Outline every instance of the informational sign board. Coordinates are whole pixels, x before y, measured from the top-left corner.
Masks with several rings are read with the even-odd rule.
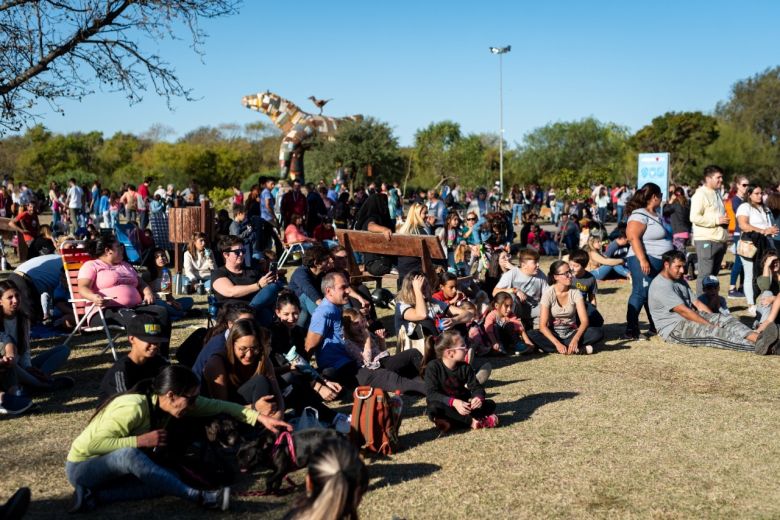
[[[644,185],[650,182],[657,184],[662,190],[664,202],[668,200],[670,153],[642,153],[638,155],[638,175],[637,188],[641,188]]]

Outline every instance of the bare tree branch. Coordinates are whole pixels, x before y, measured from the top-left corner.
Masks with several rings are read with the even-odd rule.
[[[79,99],[91,93],[94,82],[113,91],[124,91],[131,103],[140,100],[149,83],[156,94],[165,97],[169,105],[175,96],[191,100],[191,91],[180,83],[174,67],[159,56],[146,50],[144,44],[157,46],[161,40],[179,40],[182,25],[189,30],[192,50],[201,55],[206,35],[199,25],[199,21],[237,13],[238,0],[5,0],[0,5],[0,135],[10,129],[19,129],[25,123],[36,118],[34,107],[42,101],[61,111],[58,102],[64,99]]]

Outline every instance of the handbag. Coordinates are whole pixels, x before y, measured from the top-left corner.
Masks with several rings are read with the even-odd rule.
[[[744,258],[751,259],[755,257],[757,253],[758,249],[752,240],[749,240],[744,238],[740,238],[739,242],[738,240],[736,251],[738,255]]]

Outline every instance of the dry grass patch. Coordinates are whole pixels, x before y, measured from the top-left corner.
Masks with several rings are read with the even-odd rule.
[[[497,404],[502,424],[498,429],[439,436],[424,416],[424,400],[407,399],[401,439],[407,448],[390,459],[371,462],[371,489],[360,506],[363,518],[490,518],[649,517],[672,518],[707,517],[780,517],[780,494],[775,478],[780,472],[780,415],[776,412],[780,399],[780,360],[714,349],[669,345],[656,338],[651,341],[626,343],[610,338],[601,352],[589,357],[535,356],[493,361],[495,369],[487,390]],[[64,460],[72,439],[80,432],[92,411],[99,382],[111,356],[99,353],[100,342],[93,334],[75,350],[66,372],[78,379],[77,387],[55,399],[39,398],[40,412],[26,417],[0,421],[0,465],[4,472],[0,493],[5,498],[19,485],[31,486],[34,499],[29,518],[63,517],[71,489],[64,476]],[[127,518],[187,517],[200,512],[177,499],[166,499],[101,508],[94,516],[120,515]],[[616,338],[622,330],[630,285],[620,282],[603,282],[599,308],[605,313],[609,337]],[[230,517],[282,517],[295,496],[279,497],[236,497]],[[240,482],[238,490],[262,488],[262,480]],[[195,321],[176,325],[175,334],[181,339]]]

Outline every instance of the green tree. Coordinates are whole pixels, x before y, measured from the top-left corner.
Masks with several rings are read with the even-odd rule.
[[[780,136],[780,67],[775,67],[764,71],[744,80],[739,81],[732,86],[730,98],[724,102],[718,103],[714,114],[740,129],[750,130],[763,138],[772,145],[776,145]]]
[[[452,121],[443,121],[436,123],[432,123],[427,127],[416,132],[414,138],[414,176],[415,182],[429,186],[437,184],[445,178],[453,175],[456,169],[457,161],[455,150],[462,138],[459,124]]]
[[[522,144],[518,147],[516,159],[512,160],[515,171],[524,179],[547,185],[554,174],[563,171],[572,171],[591,182],[622,182],[624,178],[624,159],[628,136],[628,129],[612,123],[603,123],[593,118],[587,118],[579,121],[552,123],[531,132],[525,136]],[[570,186],[555,186],[561,188]]]
[[[334,140],[319,140],[311,150],[305,154],[305,169],[307,178],[327,178],[332,176],[336,169],[343,167],[353,172],[353,181],[358,184],[366,180],[370,171],[372,179],[380,179],[386,181],[400,179],[403,168],[397,140],[388,124],[369,117],[359,122],[348,122],[340,127]]]
[[[694,183],[700,178],[702,169],[707,163],[707,149],[719,136],[717,120],[713,117],[699,112],[669,112],[661,116],[654,118],[650,124],[642,128],[632,137],[631,142],[633,150],[638,153],[667,152],[671,154],[670,181],[679,183],[683,182]]]
[[[777,157],[777,151],[765,138],[748,128],[741,128],[722,120],[719,124],[719,136],[706,150],[707,162],[719,165],[724,169],[727,179],[731,179],[735,174],[743,174],[753,181],[769,183],[777,179],[779,171]]]

